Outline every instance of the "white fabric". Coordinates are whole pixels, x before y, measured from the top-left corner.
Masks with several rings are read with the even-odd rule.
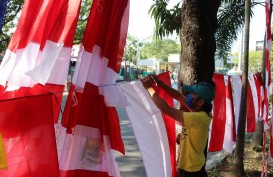
[[[254,77],[253,75],[252,75],[248,77],[248,80],[250,85],[252,96],[253,97],[249,99],[253,99],[254,106],[255,112],[255,120],[257,123],[259,118],[258,113],[258,107],[259,109],[258,100],[258,95],[255,82]]]
[[[225,131],[224,138],[223,147],[227,152],[232,153],[233,149],[233,145],[236,143],[233,140],[233,121],[232,116],[233,118],[232,112],[233,106],[232,108],[231,100],[226,97],[226,118]],[[228,78],[225,76],[224,80],[225,84],[226,88],[228,84]],[[227,92],[227,89],[226,90]],[[227,96],[227,93],[226,94]]]
[[[240,77],[232,76],[231,78],[231,82],[233,87],[234,93],[234,100],[235,116],[235,120],[236,132],[237,134],[238,123],[240,110],[241,94],[242,86],[242,82]]]
[[[109,137],[105,135],[103,136],[103,140],[101,140],[100,130],[95,128],[80,125],[76,125],[74,134],[66,134],[66,130],[63,126],[55,127],[58,154],[59,162],[59,168],[64,171],[80,169],[96,171],[107,172],[109,176],[120,177],[120,174],[117,163],[115,160],[115,156],[113,151],[111,150],[110,141]],[[87,144],[89,139],[91,143]],[[88,147],[92,147],[89,150]]]
[[[110,68],[108,66],[109,59],[102,57],[101,53],[101,49],[99,46],[95,45],[93,49],[92,53],[85,51],[84,46],[81,46],[74,73],[72,80],[72,84],[76,85],[76,90],[79,91],[84,88],[86,82],[92,83],[93,85],[98,86],[103,86],[111,84],[115,84],[116,80],[117,80],[118,74]]]
[[[29,43],[26,48],[17,50],[16,53],[14,53],[8,50],[7,51],[0,68],[0,72],[3,73],[0,77],[0,84],[4,86],[7,81],[8,83],[8,87],[7,91],[11,91],[17,89],[21,87],[33,87],[37,83],[43,84],[49,83],[61,85],[65,85],[70,59],[71,52],[71,48],[64,48],[63,44],[59,44],[51,41],[47,41],[44,47],[43,51],[40,51],[40,45],[35,43]]]
[[[116,83],[115,85],[111,85],[100,87],[99,88],[99,94],[104,96],[104,100],[107,107],[119,107],[124,108],[130,105],[128,102],[126,97],[119,86]]]
[[[118,84],[126,96],[128,101],[131,106],[127,107],[126,106],[126,110],[138,143],[146,171],[147,177],[171,177],[172,173],[171,170],[170,157],[170,153],[168,145],[168,140],[166,130],[164,124],[163,118],[161,113],[158,109],[154,104],[147,92],[140,81],[133,82],[124,84]]]

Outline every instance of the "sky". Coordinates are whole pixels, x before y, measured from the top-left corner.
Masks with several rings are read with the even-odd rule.
[[[130,11],[129,24],[128,33],[136,37],[141,40],[148,38],[153,35],[153,33],[155,25],[154,20],[150,17],[148,13],[149,9],[153,3],[153,0],[130,0]],[[181,1],[179,0],[170,0],[169,5],[172,6]]]
[[[148,38],[153,35],[154,27],[155,27],[154,20],[149,17],[148,12],[149,9],[153,2],[153,0],[130,0],[130,9],[129,26],[128,33],[136,37],[141,40],[146,40],[144,39]],[[250,30],[250,50],[255,50],[256,45],[256,41],[263,41],[264,37],[265,29],[265,16],[264,7],[262,6],[258,6],[254,9],[254,13],[252,19],[251,17]],[[232,47],[232,53],[234,52],[238,52],[240,49],[242,37],[242,33],[238,33],[238,40],[234,42],[233,46]],[[170,5],[171,7],[179,2],[181,0],[170,0]]]

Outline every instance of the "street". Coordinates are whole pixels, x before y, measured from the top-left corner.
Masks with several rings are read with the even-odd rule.
[[[123,154],[117,153],[117,157],[116,160],[117,160],[121,175],[121,177],[147,177],[143,163],[134,134],[132,130],[132,127],[128,119],[125,109],[121,108],[117,108],[120,120],[121,135],[125,146],[125,157]]]

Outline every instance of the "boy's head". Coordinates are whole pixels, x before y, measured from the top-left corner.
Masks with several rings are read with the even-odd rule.
[[[192,94],[196,94],[197,95],[207,103],[210,104],[213,100],[215,96],[215,87],[210,84],[206,82],[201,82],[191,85],[183,85],[183,90],[184,90]]]

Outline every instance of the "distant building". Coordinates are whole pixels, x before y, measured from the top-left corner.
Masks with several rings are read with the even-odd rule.
[[[160,66],[161,60],[159,59],[152,58],[148,59],[140,59],[138,62],[138,67],[141,68],[145,68],[147,72],[156,72],[154,73],[159,74],[160,72]]]

